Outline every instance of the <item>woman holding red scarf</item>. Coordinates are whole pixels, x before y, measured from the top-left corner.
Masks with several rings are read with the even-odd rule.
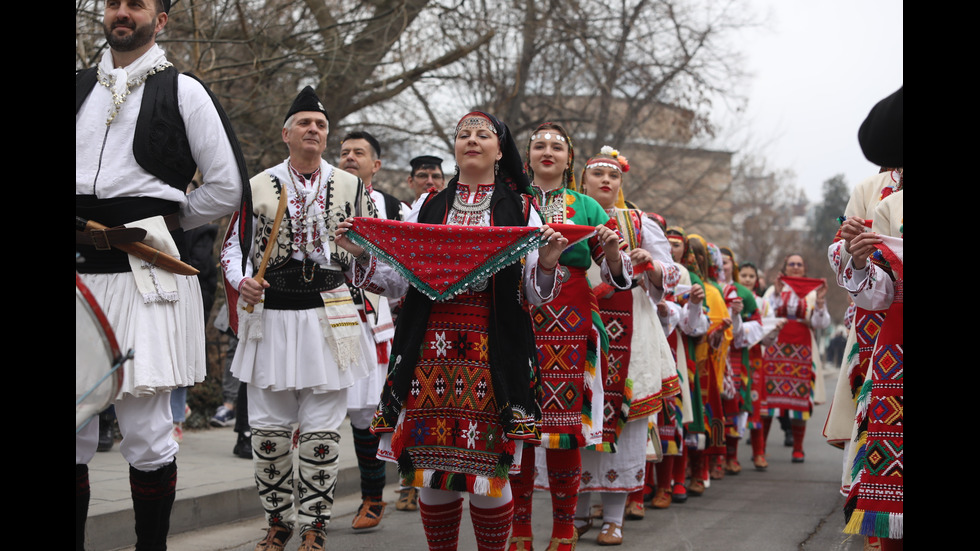
[[[766,399],[763,405],[763,446],[768,436],[773,416],[779,411],[788,413],[793,437],[792,463],[802,463],[805,459],[803,444],[807,422],[813,409],[813,386],[819,360],[813,330],[827,328],[831,321],[826,305],[827,286],[825,282],[806,277],[806,268],[803,256],[791,253],[785,258],[781,274],[763,297],[774,316],[780,320],[779,333],[774,342],[765,347],[763,359],[763,368],[766,374]]]
[[[532,189],[545,223],[567,223],[596,227],[597,235],[586,242],[577,243],[562,254],[560,261],[563,273],[562,292],[547,304],[531,311],[542,374],[544,393],[542,401],[542,442],[547,468],[548,486],[551,491],[553,522],[549,551],[568,551],[574,548],[577,538],[574,521],[581,475],[581,448],[601,441],[602,382],[597,372],[607,341],[595,298],[586,279],[586,271],[594,262],[600,266],[603,281],[618,289],[630,289],[633,269],[629,256],[620,250],[622,242],[617,232],[606,226],[610,218],[596,201],[576,190],[573,165],[574,151],[569,135],[559,124],[545,123],[532,132],[528,144],[526,169],[533,182]],[[510,550],[527,551],[532,548],[531,499],[534,487],[534,456],[524,455],[520,476],[514,479],[515,503],[514,527]]]
[[[509,477],[519,467],[523,442],[540,440],[540,383],[533,332],[526,306],[545,303],[562,289],[558,258],[569,241],[546,226],[541,239],[549,244],[528,254],[525,264],[513,263],[486,279],[473,281],[466,290],[444,300],[433,300],[408,283],[407,275],[381,262],[345,235],[353,226],[351,219],[340,224],[336,242],[357,257],[354,284],[380,294],[406,297],[395,334],[387,379],[371,430],[382,437],[378,457],[397,462],[404,484],[420,488],[419,509],[430,550],[456,550],[464,493],[470,494],[470,512],[479,551],[504,550],[514,511]],[[507,127],[491,115],[476,111],[461,118],[454,139],[458,173],[441,192],[421,196],[409,217],[408,222],[470,226],[541,226],[541,222],[526,193],[528,184],[518,152]]]

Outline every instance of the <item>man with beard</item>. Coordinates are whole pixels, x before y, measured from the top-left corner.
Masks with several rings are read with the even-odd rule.
[[[109,47],[96,67],[76,72],[76,218],[100,223],[113,229],[76,231],[76,252],[84,261],[75,267],[105,313],[122,350],[135,350],[134,360],[125,363],[124,383],[114,404],[123,438],[120,449],[129,464],[138,551],[165,549],[174,498],[178,444],[171,438],[170,390],[203,381],[206,371],[201,287],[194,276],[179,275],[131,256],[115,247],[139,240],[174,257],[185,256],[183,232],[241,209],[250,210],[243,158],[226,116],[205,87],[193,78],[178,74],[154,40],[167,23],[171,0],[108,0],[104,11],[104,30]],[[89,502],[88,464],[97,448],[98,423],[92,422],[76,433],[76,549],[83,549],[85,521]],[[185,196],[185,190],[199,168],[204,185]],[[132,237],[133,229],[121,230],[121,226],[146,229],[145,237]]]

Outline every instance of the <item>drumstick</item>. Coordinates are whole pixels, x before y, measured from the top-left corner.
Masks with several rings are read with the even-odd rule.
[[[274,243],[278,238],[278,233],[287,205],[287,190],[280,186],[280,196],[276,215],[270,235],[270,243],[268,243],[263,255],[258,271],[253,279],[261,286],[264,280],[264,276],[271,254]],[[245,311],[249,313],[253,312],[254,306],[250,304],[245,306]]]

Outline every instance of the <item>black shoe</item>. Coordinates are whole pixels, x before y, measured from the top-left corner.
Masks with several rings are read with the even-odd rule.
[[[784,446],[787,447],[792,447],[794,444],[794,440],[793,433],[790,431],[786,431],[784,434]]]
[[[233,454],[238,457],[251,460],[253,457],[252,452],[250,432],[245,432],[241,433],[238,433],[237,441],[233,449]]]

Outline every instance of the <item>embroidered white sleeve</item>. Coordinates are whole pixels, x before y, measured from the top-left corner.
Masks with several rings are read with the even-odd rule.
[[[680,321],[680,327],[683,333],[689,336],[695,337],[703,335],[706,333],[709,327],[709,321],[701,305],[695,305],[689,302],[683,306]]]
[[[526,300],[533,305],[538,306],[549,302],[560,293],[561,284],[560,265],[551,274],[547,274],[537,269],[539,256],[537,250],[533,250],[528,254],[524,267],[524,283]],[[542,222],[537,212],[532,209],[528,222],[528,227],[540,227]]]
[[[753,346],[761,341],[764,335],[763,330],[763,325],[757,321],[743,321],[741,324],[741,330],[734,333],[734,345],[738,348],[748,348]]]
[[[889,275],[882,269],[876,265],[870,264],[864,269],[859,270],[854,268],[850,260],[843,272],[844,288],[850,292],[855,305],[861,308],[874,311],[886,310],[891,305],[894,295],[894,283]]]
[[[622,279],[625,283],[621,284],[615,280],[608,266],[607,259],[603,258],[600,268],[600,274],[602,281],[620,290],[626,290],[632,288],[633,273],[633,269],[631,261],[627,253],[619,250],[619,254],[622,262]]]
[[[676,303],[671,301],[665,302],[667,309],[667,314],[664,316],[659,316],[659,310],[658,314],[661,324],[663,327],[665,334],[669,336],[677,327],[680,321],[682,311],[681,306]]]
[[[242,272],[242,253],[239,241],[239,236],[237,220],[238,216],[236,214],[230,223],[231,230],[227,239],[223,244],[220,254],[220,259],[221,265],[228,283],[232,284],[237,290],[245,276]],[[250,257],[247,261],[246,269],[249,274],[254,273],[254,268]],[[253,233],[256,226],[254,219],[253,221]],[[254,235],[250,239],[254,240]]]

